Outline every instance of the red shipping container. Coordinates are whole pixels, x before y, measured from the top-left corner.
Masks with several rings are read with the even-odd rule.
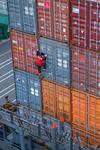
[[[71,35],[71,43],[77,46],[79,46],[85,48],[94,49],[92,50],[100,51],[100,2],[98,0],[92,1],[87,0],[83,1],[72,0],[71,3]]]
[[[68,42],[69,40],[69,2],[65,0],[38,0],[38,18],[39,28],[39,32],[40,36],[46,36],[44,37],[54,38],[54,39],[59,41]]]
[[[76,0],[72,0],[71,3],[71,43],[77,46],[86,47],[87,45],[87,11],[86,4],[86,0],[82,0],[80,1]]]
[[[24,44],[23,38],[23,34],[20,32],[14,31],[16,30],[11,30],[10,32],[11,44],[12,50],[13,62],[13,66],[20,69],[25,70],[25,58],[24,55],[25,57],[24,47],[23,42]]]
[[[94,94],[100,96],[100,54],[99,52],[91,51],[77,47],[73,47],[75,46],[71,47],[72,57],[71,65],[72,65],[71,73],[72,75],[72,87]]]
[[[19,69],[27,71],[31,73],[33,73],[38,74],[38,70],[36,64],[35,65],[36,52],[38,48],[37,44],[37,40],[35,36],[33,35],[28,34],[20,32],[15,30],[11,30],[10,33],[12,50],[13,60],[13,66]]]
[[[38,21],[39,31],[38,31],[40,35],[45,36],[52,38],[53,34],[53,26],[52,28],[53,24],[52,22],[53,18],[52,5],[52,0],[37,0],[37,6],[38,4],[37,8],[38,16]]]
[[[61,41],[65,41],[65,42],[69,41],[69,4],[68,0],[53,0],[53,6],[54,22],[54,39]]]
[[[94,49],[100,51],[100,1],[99,0],[95,0],[93,3],[93,0],[89,2],[89,9],[90,13],[89,11],[90,15],[90,18],[86,21],[89,21],[89,29],[88,27],[89,31],[89,47],[90,49]]]

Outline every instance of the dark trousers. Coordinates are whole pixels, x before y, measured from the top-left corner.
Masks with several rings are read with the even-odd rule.
[[[38,66],[38,72],[41,73],[41,68],[42,67]]]

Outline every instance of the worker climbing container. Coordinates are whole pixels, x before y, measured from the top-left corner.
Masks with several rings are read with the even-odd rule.
[[[99,52],[91,51],[87,50],[89,49],[84,49],[77,47],[72,46],[71,48],[71,52],[72,56],[71,63],[72,69],[71,67],[72,83],[72,87],[77,88],[77,89],[85,91],[93,94],[96,95],[100,96],[100,74],[99,76],[100,68],[100,54]]]
[[[8,10],[9,18],[9,24],[10,28],[11,28],[22,31],[22,32],[26,32],[32,34],[36,34],[37,30],[36,15],[36,0],[31,0],[33,1],[27,0],[8,0],[8,8],[9,12]]]
[[[20,32],[15,30],[11,30],[10,34],[12,50],[13,60],[13,64],[14,68],[16,68],[24,70],[28,72],[38,74],[38,70],[35,62],[37,49],[38,49],[37,40],[35,36],[33,35],[28,34]]]
[[[71,3],[71,34],[71,38],[70,40],[73,45],[79,46],[85,48],[93,49],[95,51],[100,51],[100,32],[99,28],[100,16],[100,4],[98,0],[92,1],[87,0],[81,1],[72,0]]]
[[[70,90],[66,87],[64,87],[61,85],[56,84],[48,80],[43,79],[42,82],[42,93],[43,101],[42,99],[43,107],[43,113],[54,117],[60,119],[61,116],[63,116],[65,121],[68,122],[72,121],[70,119],[70,114],[71,116],[70,111],[71,113],[70,106]]]
[[[18,102],[23,105],[27,106],[33,109],[33,110],[40,111],[41,111],[41,92],[40,81],[38,77],[38,76],[32,74],[19,70],[16,69],[15,72],[15,78],[16,90],[16,94],[17,102]]]
[[[42,69],[42,75],[47,78],[49,79],[69,86],[70,84],[70,65],[69,60],[70,56],[69,51],[69,46],[66,44],[64,44],[60,42],[58,42],[44,38],[40,38],[39,40],[39,44],[40,52],[41,52],[47,55],[46,64],[46,69]]]
[[[65,0],[57,0],[59,1],[53,0],[39,0],[37,1],[38,7],[37,6],[38,17],[39,31],[39,35],[42,36],[48,37],[50,38],[54,38],[56,40],[64,42],[68,42],[69,40],[69,2]]]
[[[94,135],[92,136],[94,136],[98,135],[100,138],[100,115],[99,117],[100,111],[100,97],[97,97],[93,95],[91,95],[87,93],[79,91],[75,89],[73,90],[72,91],[72,116],[73,120],[72,118],[72,123],[81,130],[83,129],[88,132],[92,134]]]

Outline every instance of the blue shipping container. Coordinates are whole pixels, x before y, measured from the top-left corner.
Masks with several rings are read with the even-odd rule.
[[[9,12],[8,10],[9,14],[8,12],[9,18],[9,24],[10,28],[16,29],[21,31],[23,32],[32,33],[30,34],[35,34],[37,29],[35,28],[37,27],[36,22],[36,0],[8,0],[8,6]]]
[[[34,110],[41,111],[41,91],[40,82],[39,78],[35,75],[19,70],[16,70],[15,73],[16,90],[16,95],[18,103],[19,102],[23,105],[31,107]]]
[[[40,52],[42,52],[46,54],[47,54],[46,67],[46,69],[42,69],[42,72],[43,76],[51,80],[52,80],[62,83],[66,85],[70,85],[70,65],[69,60],[70,56],[69,51],[69,46],[66,44],[43,38],[40,38],[39,42]]]

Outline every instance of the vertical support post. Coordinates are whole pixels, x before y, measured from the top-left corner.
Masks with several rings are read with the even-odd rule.
[[[42,125],[38,124],[38,136],[41,137],[41,126]]]
[[[11,123],[13,124],[13,113],[11,111],[10,115],[11,119]]]
[[[7,126],[3,125],[3,135],[4,141],[6,138],[6,127]]]
[[[32,145],[32,136],[30,134],[29,139],[29,150],[33,150]]]
[[[64,130],[64,117],[62,115],[60,118],[60,134],[62,134]]]
[[[52,125],[52,142],[53,150],[58,150],[57,146],[56,137],[56,125],[55,121]]]
[[[21,150],[25,150],[25,146],[24,137],[24,133],[23,128],[20,127],[19,132],[20,130],[20,140],[21,146]]]

